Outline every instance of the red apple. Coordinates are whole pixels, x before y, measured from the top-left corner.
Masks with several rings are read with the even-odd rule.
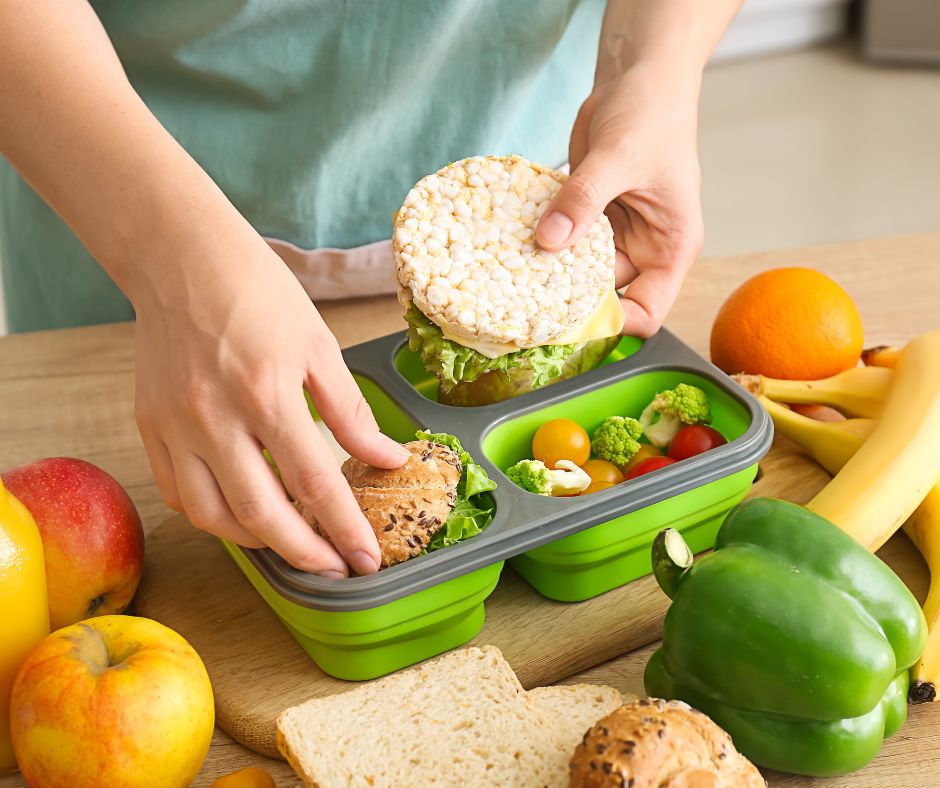
[[[28,510],[36,521],[43,543],[51,629],[55,630],[93,616],[119,613],[126,609],[136,590],[143,569],[144,537],[139,514],[124,488],[105,471],[85,461],[72,458],[47,458],[23,465],[2,475],[5,486]]]

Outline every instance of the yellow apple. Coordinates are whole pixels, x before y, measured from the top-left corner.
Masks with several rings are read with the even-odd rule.
[[[113,615],[93,618],[61,629],[44,638],[22,664],[13,687],[11,703],[11,726],[14,751],[23,776],[30,785],[45,788],[183,788],[195,779],[208,750],[214,727],[214,708],[210,681],[200,657],[184,638],[169,628],[146,618]]]

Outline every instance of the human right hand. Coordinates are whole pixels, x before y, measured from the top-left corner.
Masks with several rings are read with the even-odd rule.
[[[270,546],[297,569],[332,577],[346,576],[348,566],[361,575],[376,571],[381,563],[377,541],[306,406],[304,388],[340,444],[352,455],[381,468],[399,467],[410,455],[399,444],[380,433],[370,409],[343,362],[337,342],[295,277],[256,234],[247,248],[217,249],[207,253],[228,263],[221,271],[204,258],[173,269],[182,281],[154,283],[137,289],[137,373],[136,408],[138,425],[161,493],[170,508],[184,512],[196,527],[248,547]],[[262,455],[262,447],[270,452],[290,492],[314,515],[333,543],[316,534],[291,505],[279,480]]]

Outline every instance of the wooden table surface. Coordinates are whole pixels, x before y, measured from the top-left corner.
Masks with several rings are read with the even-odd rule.
[[[45,456],[64,455],[81,457],[104,468],[126,486],[139,509],[147,531],[171,514],[161,501],[133,421],[133,325],[119,324],[0,338],[0,469]],[[666,325],[693,347],[707,356],[709,324],[722,301],[740,282],[762,269],[784,265],[809,265],[830,274],[846,288],[858,304],[865,322],[867,344],[897,344],[930,328],[940,328],[940,233],[702,260],[693,270]],[[770,785],[800,786],[809,785],[910,788],[940,784],[940,703],[913,708],[906,728],[886,744],[879,758],[863,772],[826,781],[769,774]],[[343,345],[354,344],[401,328],[399,309],[391,297],[321,304],[323,316]],[[285,763],[268,760],[239,746],[218,730],[197,785],[207,785],[216,777],[249,764],[267,767],[280,785],[298,784]],[[568,679],[608,682],[626,691],[641,692],[642,669],[650,649],[645,648]],[[0,779],[0,788],[23,785],[16,776]]]

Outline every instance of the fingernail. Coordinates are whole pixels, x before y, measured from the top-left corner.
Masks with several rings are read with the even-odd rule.
[[[537,233],[539,242],[547,246],[558,246],[564,243],[571,234],[573,227],[573,223],[571,219],[563,213],[556,211],[549,214],[540,224]]]
[[[329,570],[325,570],[317,574],[322,577],[328,579],[341,579],[346,578],[344,574],[338,570],[331,569]]]
[[[355,551],[346,555],[345,559],[347,563],[356,573],[361,575],[370,574],[378,570],[378,566],[373,557],[364,551]]]

